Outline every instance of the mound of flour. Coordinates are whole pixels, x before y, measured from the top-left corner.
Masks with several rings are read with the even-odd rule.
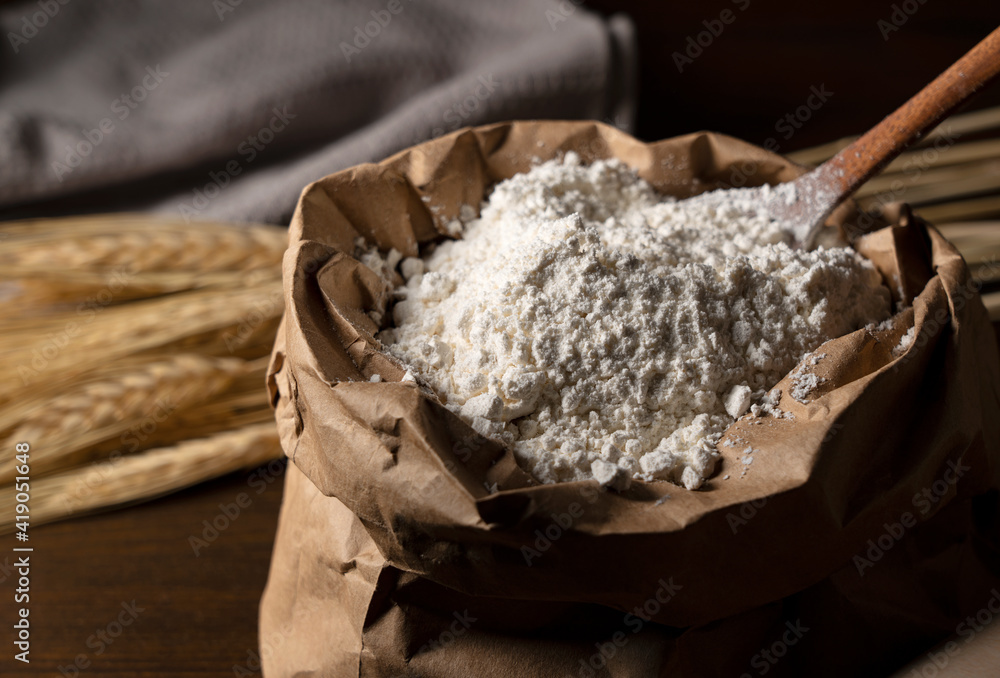
[[[510,446],[523,467],[542,483],[593,478],[621,490],[634,478],[671,480],[693,490],[713,471],[718,455],[715,445],[722,432],[820,343],[889,316],[890,296],[873,266],[849,248],[794,251],[785,232],[758,209],[761,193],[785,188],[716,191],[684,202],[663,197],[617,160],[585,165],[572,153],[496,185],[477,218],[466,224],[462,239],[442,243],[423,259],[405,259],[399,267],[407,283],[396,290],[395,326],[379,336],[390,351],[480,433]]]

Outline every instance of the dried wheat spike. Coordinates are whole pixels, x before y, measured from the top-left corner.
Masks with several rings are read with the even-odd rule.
[[[165,271],[242,271],[279,266],[287,243],[287,230],[272,226],[193,223],[189,224],[177,219],[154,219],[140,215],[103,215],[44,221],[44,227],[33,231],[23,227],[28,224],[14,224],[0,227],[7,235],[0,256],[0,264],[44,269],[124,269],[132,272]]]
[[[40,479],[31,483],[31,526],[123,503],[149,499],[244,468],[251,468],[282,455],[275,423],[267,422],[146,452]],[[0,491],[0,533],[8,533],[14,530],[15,494],[12,485],[6,484]]]
[[[7,406],[0,418],[0,432],[13,428],[6,441],[28,441],[34,449],[32,468],[35,474],[43,474],[59,467],[61,461],[95,443],[120,434],[136,423],[148,420],[158,424],[157,420],[211,398],[224,390],[248,368],[245,361],[235,358],[214,358],[191,354],[179,354],[150,362],[102,371],[97,378],[49,397],[15,401]],[[0,482],[10,482],[14,476],[13,459],[0,459]]]

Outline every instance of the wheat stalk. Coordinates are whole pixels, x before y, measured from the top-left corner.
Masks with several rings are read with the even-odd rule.
[[[1000,173],[996,174],[974,174],[964,178],[944,180],[940,183],[905,189],[899,192],[889,192],[885,194],[861,198],[858,202],[863,209],[868,209],[876,203],[885,204],[892,202],[905,202],[915,207],[919,207],[921,212],[925,206],[931,204],[994,190],[1000,189]]]
[[[63,393],[47,393],[29,400],[15,401],[0,414],[0,432],[11,430],[0,447],[11,447],[18,442],[29,442],[36,451],[33,456],[32,471],[36,477],[64,468],[79,452],[123,433],[134,427],[155,429],[169,420],[172,414],[209,399],[229,387],[238,376],[247,370],[247,363],[241,359],[206,357],[194,354],[180,354],[151,362],[101,371]],[[15,475],[13,458],[1,458],[0,463],[0,483],[11,482]]]
[[[0,229],[5,236],[3,249],[0,253],[0,264],[40,270],[105,269],[124,268],[134,273],[153,271],[244,271],[278,266],[287,244],[287,231],[278,227],[258,225],[189,224],[178,219],[125,214],[76,217],[58,220],[36,220],[4,224]]]
[[[67,311],[87,310],[196,289],[211,288],[234,288],[256,283],[265,276],[260,272],[194,272],[190,271],[168,272],[146,272],[140,273],[92,271],[54,271],[40,272],[24,266],[13,265],[4,267],[3,275],[9,279],[0,281],[0,300],[5,312],[23,317],[44,315]]]
[[[149,499],[244,468],[250,468],[282,455],[275,425],[273,421],[224,432],[205,438],[186,441],[173,446],[156,449],[110,462],[101,463],[43,478],[30,483],[30,522],[33,526],[123,503]],[[8,533],[14,530],[15,495],[13,486],[5,486],[0,492],[0,533]]]
[[[936,205],[924,206],[919,210],[919,215],[935,224],[943,224],[951,222],[1000,216],[1000,195],[953,201]]]
[[[1000,322],[1000,291],[983,295],[983,301],[989,314],[991,321],[996,322]]]
[[[960,250],[969,265],[973,268],[984,267],[992,270],[985,280],[992,280],[1000,277],[1000,221],[981,221],[979,222],[951,222],[938,227],[942,234]]]
[[[921,140],[914,144],[914,148],[931,146],[943,139],[949,141],[955,138],[1000,129],[1000,107],[996,107],[949,117]],[[802,165],[817,165],[832,157],[841,150],[855,141],[858,136],[851,136],[814,147],[792,152],[786,156]]]
[[[47,380],[70,380],[96,365],[154,349],[164,353],[183,350],[185,346],[210,342],[217,348],[234,354],[243,328],[250,334],[265,325],[275,326],[283,310],[280,278],[271,278],[255,285],[231,289],[194,290],[158,298],[139,303],[93,309],[90,316],[69,312],[38,318],[19,318],[9,321],[0,342],[0,360],[6,368],[0,375],[0,402],[10,399],[19,391]]]
[[[280,265],[288,233],[277,227],[193,223],[130,214],[0,223],[0,442],[0,446],[23,440],[32,444],[32,523],[164,493],[240,467],[258,463],[279,454],[263,376],[283,306]],[[14,477],[10,458],[0,459],[0,482]],[[12,508],[12,484],[0,488],[0,506]]]
[[[912,204],[956,197],[962,195],[1000,188],[1000,158],[994,157],[989,159],[949,166],[935,166],[910,174],[892,174],[878,176],[869,181],[856,192],[854,198],[863,198],[884,193],[898,194],[900,199]]]
[[[113,459],[120,455],[151,448],[173,445],[186,439],[204,437],[229,429],[274,420],[266,392],[263,388],[267,358],[262,358],[247,364],[247,372],[236,378],[228,388],[212,397],[170,414],[168,418],[154,426],[148,420],[132,424],[118,437],[100,441],[74,454],[72,463],[77,464],[106,459]]]

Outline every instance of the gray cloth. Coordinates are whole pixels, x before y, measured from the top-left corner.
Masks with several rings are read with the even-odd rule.
[[[0,219],[92,211],[137,210],[184,214],[187,218],[287,223],[301,190],[311,181],[357,163],[378,160],[417,142],[464,126],[509,119],[604,119],[627,129],[631,125],[634,41],[631,23],[621,16],[605,20],[568,1],[373,0],[331,3],[318,0],[194,0],[179,2],[105,0],[33,0],[0,6],[5,53],[0,63]]]

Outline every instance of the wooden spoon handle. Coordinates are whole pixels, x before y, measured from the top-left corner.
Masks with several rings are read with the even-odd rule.
[[[821,170],[830,186],[837,190],[837,203],[847,197],[890,162],[912,141],[922,136],[1000,73],[1000,28],[997,28],[972,49],[902,106],[824,164]]]

